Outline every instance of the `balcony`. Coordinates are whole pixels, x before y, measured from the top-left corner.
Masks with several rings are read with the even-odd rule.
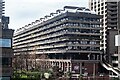
[[[99,33],[91,33],[83,32],[85,33],[77,32],[67,32],[67,34],[71,34],[82,35],[88,35],[88,36],[92,35],[97,36],[101,36],[103,34]]]
[[[64,23],[64,22],[66,22],[66,20],[63,21],[60,21],[56,23],[53,23],[46,26],[45,26],[43,24],[40,24],[40,25],[38,24],[38,25],[37,24],[35,28],[38,27],[40,29],[34,30],[34,27],[32,28],[30,27],[28,29],[33,31],[31,31],[32,32],[26,33],[28,30],[26,30],[24,29],[24,27],[23,27],[22,33],[18,31],[18,32],[17,31],[15,36],[20,34],[20,36],[17,37],[20,37],[20,36],[26,36],[26,35],[34,34],[34,32],[36,32],[36,31],[38,32],[53,27],[53,26],[56,26]],[[26,33],[26,34],[23,34],[23,33]],[[41,26],[43,26],[42,28]],[[23,34],[23,35],[21,35],[21,34]],[[25,30],[25,31],[24,31]]]
[[[118,4],[116,3],[107,3],[108,6],[116,6]]]
[[[117,11],[107,11],[108,14],[116,14],[117,16]]]
[[[118,65],[118,60],[114,61],[111,62],[113,63],[117,63]]]
[[[99,54],[103,52],[99,51],[90,51],[84,50],[86,51],[78,50],[68,50],[62,49],[64,50],[58,50],[54,51],[56,50],[50,51],[46,51],[43,53],[97,53],[95,54],[99,53]]]
[[[108,19],[108,24],[109,22],[112,23],[117,23],[117,19],[111,20],[113,19]]]
[[[116,25],[114,24],[108,24],[108,27],[117,27],[117,23]]]
[[[117,10],[117,7],[108,7],[108,10]]]
[[[67,46],[81,46],[92,47],[90,46],[95,47],[100,47],[100,44],[81,44],[77,43],[79,44],[67,44]]]
[[[118,54],[112,54],[112,56],[116,56],[117,58]]]
[[[117,20],[117,15],[113,16],[109,15],[107,17],[111,19],[112,18],[116,18]]]
[[[75,53],[103,53],[100,51],[93,51],[81,50],[69,50],[66,52]]]
[[[73,22],[77,23],[75,22],[80,23],[91,23],[93,24],[98,23],[96,24],[101,24],[101,22],[96,20],[92,21],[90,20],[86,21],[88,20],[82,20],[84,19],[80,20],[68,20],[68,22]]]
[[[56,50],[48,51],[43,52],[45,53],[66,53],[66,50],[62,49],[64,50],[60,50],[54,51]]]
[[[87,27],[75,26],[69,26],[67,27],[71,28],[84,29],[93,29],[98,30],[96,29],[100,30],[103,28],[99,27]]]
[[[66,43],[61,43],[63,44],[53,45],[55,46],[52,45],[42,46],[37,49],[41,49],[52,48],[57,48],[66,46]]]

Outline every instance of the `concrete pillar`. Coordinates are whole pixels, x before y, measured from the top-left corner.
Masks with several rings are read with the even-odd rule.
[[[51,66],[53,66],[53,62],[51,60]]]
[[[82,62],[78,64],[80,64],[80,74],[82,74]]]
[[[64,62],[64,68],[66,72],[67,70],[67,62]]]
[[[56,61],[55,60],[56,66],[58,66],[58,62]]]
[[[55,66],[55,62],[53,60],[53,66]]]
[[[62,68],[63,66],[63,71],[65,71],[64,66],[65,63],[63,61]]]
[[[69,70],[69,62],[67,62],[67,73]]]
[[[96,65],[97,64],[93,63],[93,78],[95,78],[96,72]]]
[[[61,66],[62,70],[64,70],[63,67],[63,62],[61,62]]]
[[[103,57],[101,53],[100,55],[100,59],[102,62]]]
[[[59,65],[61,65],[59,60],[58,65],[60,69],[62,67]]]
[[[69,66],[70,71],[72,71],[72,63],[70,61]]]
[[[120,46],[118,46],[118,66],[120,69]]]

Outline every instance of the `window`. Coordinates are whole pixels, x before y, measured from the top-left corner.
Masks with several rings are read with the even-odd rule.
[[[2,58],[2,65],[10,65],[10,61],[11,62],[10,58]]]
[[[0,39],[0,47],[11,47],[11,39]]]

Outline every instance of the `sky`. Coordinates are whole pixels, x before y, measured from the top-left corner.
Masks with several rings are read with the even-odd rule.
[[[63,9],[64,6],[71,6],[86,7],[88,8],[88,0],[4,0],[5,2],[5,16],[9,16],[10,17],[10,21],[9,28],[12,29],[17,30],[17,29],[22,27],[43,17],[46,15],[48,15],[53,12],[54,12],[58,9]]]

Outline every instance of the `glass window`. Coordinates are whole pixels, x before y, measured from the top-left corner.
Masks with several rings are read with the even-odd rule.
[[[8,58],[2,58],[2,65],[10,65],[10,61],[12,61]]]
[[[0,77],[0,80],[10,80],[10,77]]]
[[[11,39],[0,39],[0,47],[11,47]]]

